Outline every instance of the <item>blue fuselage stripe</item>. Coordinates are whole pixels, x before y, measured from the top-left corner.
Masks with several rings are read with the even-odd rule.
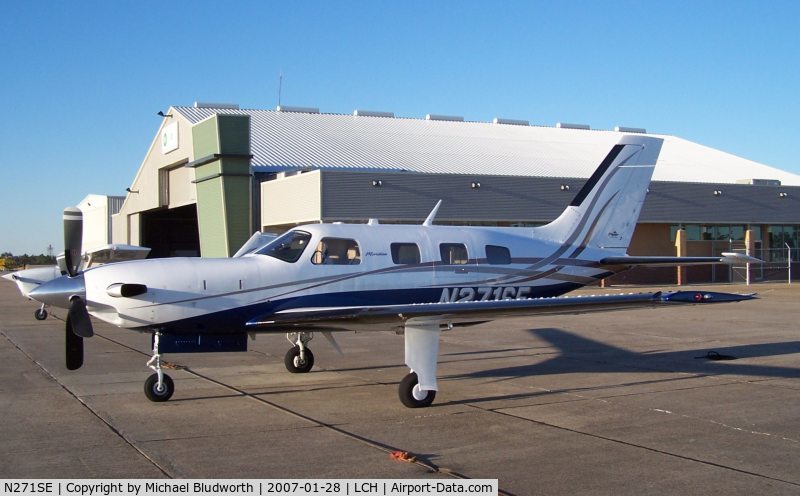
[[[276,301],[269,301],[161,324],[158,327],[161,332],[173,334],[190,333],[230,333],[245,332],[247,322],[257,319],[264,319],[277,312],[298,308],[313,308],[359,306],[403,305],[421,303],[438,303],[442,296],[443,288],[419,288],[415,289],[401,289],[341,292],[310,295],[287,298]],[[531,298],[560,296],[583,285],[574,283],[563,283],[539,287],[531,287],[531,291],[527,296]]]

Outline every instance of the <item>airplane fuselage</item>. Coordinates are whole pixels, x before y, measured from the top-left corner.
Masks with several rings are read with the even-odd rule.
[[[537,228],[507,228],[389,225],[373,224],[315,224],[298,227],[254,253],[228,259],[175,258],[125,262],[89,270],[84,273],[88,309],[92,315],[121,327],[148,330],[155,328],[168,333],[243,332],[248,321],[293,308],[367,306],[446,302],[501,300],[556,296],[593,282],[612,273],[596,264],[603,254],[590,249],[576,253],[561,244],[537,237]],[[126,298],[110,296],[109,288],[118,283],[147,285],[145,294]],[[269,252],[288,236],[298,245],[290,255]]]

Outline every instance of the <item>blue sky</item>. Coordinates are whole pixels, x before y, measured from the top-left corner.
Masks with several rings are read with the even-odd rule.
[[[422,117],[428,113],[463,115],[466,119],[487,121],[497,116],[530,120],[533,124],[583,123],[605,130],[618,125],[647,128],[651,132],[672,134],[785,170],[800,173],[798,121],[800,114],[800,1],[509,1],[505,2],[437,1],[373,2],[271,1],[0,1],[0,97],[4,114],[0,122],[0,208],[0,252],[43,253],[49,244],[61,251],[61,211],[89,194],[125,194],[161,122],[155,113],[172,105],[191,105],[195,100],[238,103],[244,108],[275,108],[279,73],[284,72],[282,104],[319,107],[323,112],[349,113],[356,108],[387,110],[404,117]]]

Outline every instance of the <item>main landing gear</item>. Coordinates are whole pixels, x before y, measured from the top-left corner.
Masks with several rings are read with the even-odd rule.
[[[286,339],[294,346],[288,350],[284,358],[284,363],[287,370],[291,373],[307,373],[313,368],[314,362],[314,356],[307,344],[313,339],[313,333],[307,332],[297,332],[295,333],[287,333]]]
[[[404,377],[400,383],[398,391],[400,400],[407,408],[421,408],[430,406],[434,401],[436,394],[436,390],[422,390],[419,385],[417,374],[412,372]]]
[[[155,402],[161,402],[169,400],[174,392],[174,384],[172,379],[162,371],[161,360],[159,350],[159,344],[160,332],[155,332],[153,343],[153,356],[147,363],[148,367],[155,371],[145,382],[144,387],[144,393],[149,400]]]

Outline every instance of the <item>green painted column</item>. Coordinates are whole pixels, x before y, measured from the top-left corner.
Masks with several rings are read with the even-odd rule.
[[[195,160],[187,165],[195,169],[195,177],[201,257],[231,257],[250,237],[251,219],[250,120],[248,115],[216,114],[192,127],[193,148]]]

